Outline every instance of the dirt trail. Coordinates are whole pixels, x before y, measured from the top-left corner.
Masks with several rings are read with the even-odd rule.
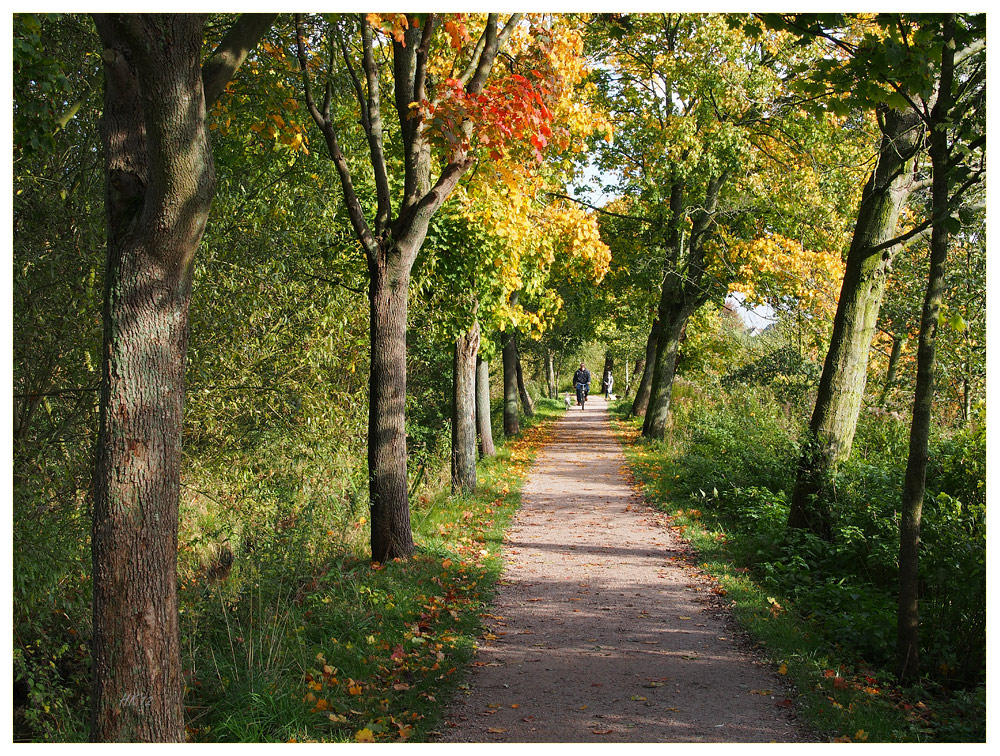
[[[752,659],[733,634],[733,623],[709,591],[710,586],[686,560],[687,547],[631,489],[622,474],[624,459],[610,429],[604,398],[592,397],[584,411],[574,406],[557,425],[555,439],[539,453],[523,495],[523,506],[506,538],[504,574],[486,633],[479,645],[467,691],[462,692],[446,714],[439,741],[454,742],[786,742],[808,739],[798,731],[784,700],[783,679]]]

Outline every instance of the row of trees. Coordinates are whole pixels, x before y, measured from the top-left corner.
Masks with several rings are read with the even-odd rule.
[[[407,322],[412,268],[421,264],[428,297],[446,302],[455,333],[453,487],[468,490],[475,486],[474,372],[480,364],[482,448],[490,453],[488,362],[478,359],[480,323],[510,333],[543,329],[560,302],[548,289],[550,276],[579,274],[599,281],[609,260],[593,219],[572,207],[541,200],[540,186],[561,186],[595,121],[574,99],[585,78],[578,20],[535,17],[403,15],[281,17],[254,13],[228,19],[197,14],[97,15],[92,21],[101,45],[82,59],[103,69],[102,143],[107,250],[93,501],[93,738],[100,740],[178,740],[184,732],[177,610],[177,521],[181,486],[182,420],[196,253],[207,226],[217,183],[211,133],[233,163],[265,139],[288,160],[285,171],[265,170],[257,182],[236,170],[222,179],[246,198],[226,231],[232,238],[258,219],[238,217],[243,208],[260,213],[254,194],[268,194],[274,184],[308,183],[317,140],[336,171],[340,191],[325,199],[326,211],[309,208],[297,222],[332,222],[330,229],[314,228],[303,246],[346,243],[340,228],[347,219],[368,276],[325,252],[329,270],[304,256],[284,263],[297,277],[366,292],[369,300],[368,469],[372,558],[380,562],[412,554],[406,470]],[[81,78],[88,75],[44,54],[57,36],[78,47],[94,43],[85,19],[19,18],[19,72],[32,96],[16,107],[20,157],[47,160],[69,133],[51,134],[52,114],[36,111],[56,83],[72,93],[64,67]],[[58,380],[58,365],[36,381],[22,371],[18,433],[28,435],[32,410],[52,392],[37,388]],[[445,213],[439,212],[474,165],[477,171]],[[282,203],[273,214],[295,214],[295,203]],[[507,219],[482,228],[482,217]],[[85,393],[88,389],[62,386],[57,391]],[[382,103],[382,91],[392,91],[391,105]],[[515,354],[510,375],[521,371]]]
[[[643,435],[663,439],[680,344],[691,315],[705,302],[733,287],[782,311],[833,324],[787,524],[831,538],[834,471],[849,457],[869,372],[869,356],[892,263],[906,251],[929,250],[930,266],[920,321],[908,472],[901,496],[898,673],[910,679],[918,670],[918,544],[935,382],[935,344],[942,316],[949,248],[977,246],[985,175],[985,29],[982,15],[909,15],[845,16],[799,14],[742,19],[675,15],[609,18],[594,37],[595,44],[616,49],[599,75],[601,96],[621,136],[599,152],[600,165],[618,175],[613,188],[626,197],[604,208],[603,221],[616,256],[634,254],[645,262],[623,269],[622,282],[637,293],[631,313],[655,311],[646,344],[643,376],[631,410],[644,418]],[[859,200],[853,188],[860,171],[868,171]],[[661,250],[661,268],[653,269],[648,248]],[[902,340],[893,333],[893,371]],[[620,305],[618,296],[608,301],[610,314]],[[658,304],[649,300],[649,290],[659,290]]]
[[[490,366],[503,362],[503,432],[517,434],[519,411],[532,412],[520,354],[534,355],[554,396],[559,363],[592,336],[604,341],[619,391],[634,383],[645,436],[664,437],[682,340],[698,307],[734,287],[818,327],[817,344],[833,332],[789,524],[828,535],[831,514],[824,482],[849,451],[868,372],[868,354],[888,276],[903,276],[902,253],[932,239],[932,275],[922,322],[918,390],[901,565],[914,567],[933,372],[935,324],[940,322],[949,238],[971,249],[983,241],[973,225],[984,174],[985,43],[982,16],[750,17],[663,15],[554,16],[517,14],[111,15],[15,18],[15,527],[50,519],[53,501],[72,501],[73,523],[92,501],[93,739],[172,740],[184,738],[177,618],[177,524],[188,454],[211,455],[235,435],[230,416],[246,412],[250,432],[263,436],[274,421],[334,429],[367,451],[362,497],[370,506],[372,559],[382,561],[411,555],[410,478],[423,449],[408,372],[429,340],[451,343],[450,459],[453,491],[474,490],[476,454],[491,454]],[[601,208],[601,223],[569,189],[589,158],[618,198]],[[901,672],[914,673],[915,597],[900,602]],[[895,345],[909,328],[905,306],[891,304]],[[962,379],[967,415],[976,380],[968,370]],[[88,253],[103,235],[108,253],[103,264]],[[973,300],[946,317],[973,320]],[[407,343],[416,316],[422,338]]]

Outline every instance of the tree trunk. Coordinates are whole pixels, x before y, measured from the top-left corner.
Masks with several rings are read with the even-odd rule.
[[[883,114],[883,133],[878,164],[865,187],[848,256],[829,349],[825,361],[809,431],[810,438],[799,461],[797,480],[791,503],[788,527],[807,528],[827,538],[830,533],[830,512],[825,493],[828,478],[835,466],[849,456],[864,392],[870,347],[885,286],[889,263],[898,247],[880,248],[895,237],[898,218],[911,190],[914,160],[922,142],[919,116],[913,111],[900,112],[886,109]]]
[[[631,411],[632,416],[644,417],[648,407],[653,380],[653,372],[656,360],[656,354],[660,331],[660,321],[657,316],[653,321],[647,342],[643,370]]]
[[[105,293],[102,375],[94,484],[92,543],[93,573],[93,682],[91,739],[95,741],[183,742],[185,736],[178,626],[176,560],[181,454],[181,428],[193,258],[207,221],[215,179],[206,123],[201,64],[203,16],[180,14],[169,16],[97,16],[95,20],[104,45],[105,95],[101,132],[105,151],[108,256]]]
[[[558,399],[558,390],[556,381],[556,377],[554,365],[554,352],[549,349],[545,349],[545,370],[548,395],[550,399]]]
[[[534,416],[534,407],[532,399],[527,391],[523,376],[523,371],[518,347],[516,335],[514,340],[515,348],[515,368],[518,392],[524,413],[528,417]]]
[[[945,290],[945,277],[949,238],[949,169],[948,122],[952,105],[955,21],[953,15],[945,14],[943,23],[944,41],[938,99],[932,111],[929,152],[932,166],[932,215],[934,219],[930,247],[930,269],[922,315],[917,357],[917,371],[907,466],[904,481],[900,527],[899,570],[899,596],[897,620],[897,675],[903,681],[914,681],[919,673],[919,653],[918,570],[919,540],[928,456],[928,445],[934,396],[934,372],[938,321]]]
[[[513,437],[519,433],[518,395],[517,380],[517,358],[515,337],[513,331],[501,333],[502,345],[504,399],[503,419],[504,433],[505,437]]]
[[[457,338],[454,351],[451,488],[453,493],[473,494],[477,483],[476,458],[476,376],[480,331],[478,321],[468,331]]]
[[[652,391],[643,426],[643,435],[647,437],[662,440],[665,435],[672,391],[672,384],[676,370],[677,358],[682,332],[688,318],[693,310],[685,305],[660,309],[660,317],[662,324],[658,340],[652,380]]]
[[[476,414],[479,437],[479,445],[481,457],[491,457],[495,455],[495,447],[492,432],[491,403],[490,388],[489,363],[477,355],[476,392]]]
[[[389,250],[374,264],[370,264],[370,349],[368,451],[372,559],[377,562],[409,557],[414,549],[410,524],[407,485],[407,452],[405,426],[406,368],[406,329],[410,259],[394,250]]]
[[[885,382],[879,401],[879,405],[884,405],[889,392],[895,384],[897,368],[905,338],[898,334],[893,335],[893,341],[889,359]]]

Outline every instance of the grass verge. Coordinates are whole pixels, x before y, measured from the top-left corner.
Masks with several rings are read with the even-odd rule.
[[[367,524],[359,517],[351,545],[331,536],[329,543],[297,542],[295,531],[261,535],[254,559],[220,580],[207,580],[187,587],[183,598],[188,739],[197,742],[393,742],[426,740],[441,721],[444,706],[457,689],[483,627],[482,619],[501,573],[503,534],[520,501],[520,492],[532,459],[563,410],[559,402],[542,400],[519,436],[499,446],[496,457],[479,462],[477,494],[453,497],[444,489],[421,497],[412,507],[411,517],[417,552],[413,558],[374,566],[365,553]]]
[[[786,676],[798,694],[777,704],[794,708],[801,722],[821,739],[836,742],[915,742],[933,739],[932,716],[940,716],[923,702],[921,689],[900,690],[894,687],[890,674],[855,663],[829,642],[817,628],[798,615],[783,597],[770,595],[752,580],[749,569],[740,565],[734,555],[739,554],[738,534],[728,533],[710,522],[689,500],[680,505],[668,495],[671,442],[655,443],[640,437],[640,421],[625,418],[620,408],[613,423],[630,469],[645,498],[670,516],[670,524],[696,551],[700,568],[717,582],[716,592],[725,596],[737,621],[772,661],[778,673]]]

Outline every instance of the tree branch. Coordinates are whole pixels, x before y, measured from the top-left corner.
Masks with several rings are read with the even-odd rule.
[[[227,85],[250,52],[270,28],[277,17],[278,13],[264,14],[245,13],[232,25],[210,57],[202,66],[202,77],[206,106],[211,106],[221,95]]]
[[[574,197],[562,193],[554,192],[546,192],[550,196],[568,200],[588,208],[602,214],[627,220],[637,221],[655,226],[657,222],[653,219],[642,216],[627,215],[610,211]]]
[[[348,164],[340,148],[335,129],[327,113],[321,113],[317,107],[313,95],[306,57],[302,15],[295,14],[297,53],[303,78],[304,91],[307,107],[313,119],[323,134],[328,148],[328,152],[337,170],[341,181],[345,202],[352,225],[361,243],[368,263],[372,264],[377,260],[380,248],[365,219],[364,212],[354,187]],[[328,85],[324,107],[325,112],[328,108],[330,90]]]
[[[360,86],[358,88],[359,102],[363,110],[367,110],[368,116],[365,129],[368,139],[376,186],[377,204],[375,223],[375,234],[380,237],[390,221],[391,213],[390,192],[384,153],[382,124],[380,114],[380,92],[378,68],[374,58],[371,28],[365,19],[362,24],[363,64],[368,90],[368,98],[367,105],[361,98]]]

